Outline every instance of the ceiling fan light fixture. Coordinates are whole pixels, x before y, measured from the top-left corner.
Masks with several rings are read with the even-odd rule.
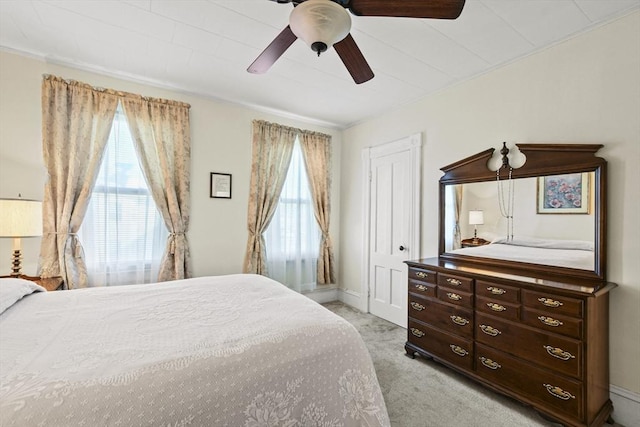
[[[290,27],[295,36],[301,39],[315,51],[319,54],[327,50],[327,48],[344,39],[349,33],[351,25],[351,19],[346,9],[330,0],[307,0],[295,7],[291,13],[290,18]]]

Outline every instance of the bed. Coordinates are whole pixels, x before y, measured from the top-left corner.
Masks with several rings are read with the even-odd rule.
[[[455,254],[531,263],[588,270],[593,270],[595,260],[593,242],[570,240],[542,239],[525,237],[511,239],[501,238],[494,239],[490,244],[481,246],[457,249],[449,252]]]
[[[154,284],[48,292],[31,282],[19,279],[0,279],[0,426],[72,425],[95,426],[111,425],[196,426],[389,426],[389,419],[370,356],[359,334],[351,324],[313,301],[265,277],[254,275],[230,275],[198,278]]]

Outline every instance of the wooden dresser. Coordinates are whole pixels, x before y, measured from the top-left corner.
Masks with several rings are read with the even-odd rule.
[[[570,426],[600,426],[609,418],[613,408],[609,396],[608,343],[609,293],[616,285],[609,283],[591,286],[537,279],[533,277],[505,273],[501,270],[466,265],[462,263],[432,258],[408,262],[408,340],[405,346],[407,354],[414,357],[415,353],[436,359],[493,389],[534,407],[541,413]]]

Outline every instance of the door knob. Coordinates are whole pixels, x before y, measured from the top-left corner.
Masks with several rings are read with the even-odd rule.
[[[399,248],[400,251],[404,251],[406,248],[405,247],[401,245]]]

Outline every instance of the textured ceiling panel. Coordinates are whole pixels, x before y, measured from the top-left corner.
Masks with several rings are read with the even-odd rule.
[[[329,126],[344,127],[428,95],[457,82],[483,73],[640,8],[640,0],[469,0],[457,20],[441,20],[352,16],[352,35],[377,77],[357,86],[332,48],[319,57],[298,39],[266,74],[252,75],[245,70],[287,24],[293,6],[265,0],[107,0],[73,1],[0,0],[0,47],[48,59],[67,65],[130,78],[183,91],[286,114]]]

